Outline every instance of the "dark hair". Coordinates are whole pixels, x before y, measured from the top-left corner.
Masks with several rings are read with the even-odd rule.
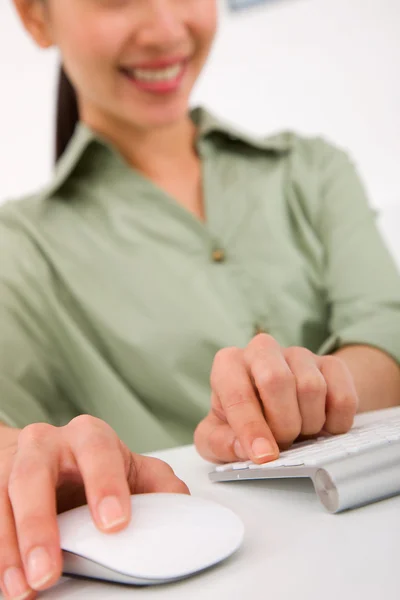
[[[60,67],[57,96],[56,121],[56,145],[55,158],[57,162],[65,150],[73,134],[79,119],[77,96],[73,87],[62,66]]]

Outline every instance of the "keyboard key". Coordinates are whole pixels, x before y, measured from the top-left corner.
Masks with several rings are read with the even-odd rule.
[[[293,458],[291,459],[284,459],[283,462],[283,466],[287,467],[304,466],[305,463],[304,460],[297,458]]]
[[[248,468],[249,464],[249,461],[245,462],[234,463],[232,466],[233,470],[240,470]]]
[[[282,467],[284,462],[283,459],[278,459],[267,463],[261,464],[250,463],[248,468],[253,470],[254,469],[271,469],[279,467]]]

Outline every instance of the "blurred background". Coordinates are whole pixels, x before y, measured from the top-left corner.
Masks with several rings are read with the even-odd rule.
[[[361,172],[373,205],[382,212],[381,225],[400,261],[400,247],[397,238],[400,231],[400,181],[398,176],[400,157],[400,0],[256,0],[255,5],[247,10],[229,10],[229,1],[218,0],[220,12],[220,29],[212,55],[193,96],[193,104],[203,104],[224,118],[259,135],[283,129],[293,129],[301,133],[322,135],[350,151]],[[55,77],[58,58],[56,50],[42,51],[35,48],[23,31],[15,15],[11,0],[0,1],[0,202],[35,190],[48,180],[52,170]],[[239,6],[244,0],[232,0]]]

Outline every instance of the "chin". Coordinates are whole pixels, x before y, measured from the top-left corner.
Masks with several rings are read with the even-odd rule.
[[[154,129],[171,127],[186,119],[189,111],[189,106],[187,100],[186,102],[177,104],[175,106],[151,108],[145,108],[141,110],[137,110],[132,113],[127,120],[130,122],[132,127],[138,129]]]

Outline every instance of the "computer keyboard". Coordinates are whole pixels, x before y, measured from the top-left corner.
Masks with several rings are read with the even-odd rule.
[[[334,436],[325,436],[295,444],[288,450],[282,452],[277,460],[260,465],[250,461],[233,463],[217,466],[210,474],[210,479],[215,482],[257,479],[310,477],[320,500],[327,510],[334,513],[380,500],[400,493],[400,412],[396,412],[395,416],[383,418],[373,423],[356,426],[346,434]]]

